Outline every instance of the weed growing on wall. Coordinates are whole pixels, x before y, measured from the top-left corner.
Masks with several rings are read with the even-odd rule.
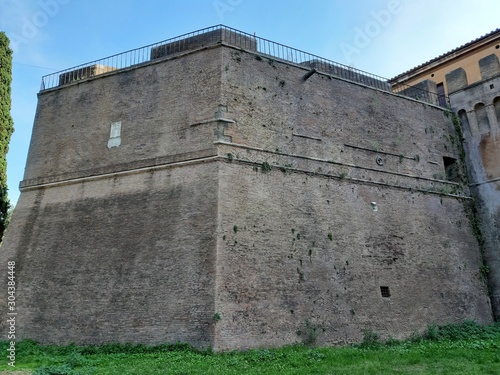
[[[479,271],[482,280],[487,284],[489,269],[486,262],[485,255],[485,242],[481,230],[481,224],[474,200],[472,201],[464,201],[464,208],[473,234],[479,245],[483,263]],[[465,139],[463,135],[460,119],[456,113],[451,112],[451,119],[455,129],[456,135],[458,139],[457,145],[459,150],[460,167],[462,172],[461,175],[461,181],[462,185],[466,186],[469,184],[468,173],[466,163],[466,155],[464,145]]]
[[[306,319],[303,326],[297,330],[297,335],[301,337],[302,339],[302,343],[307,346],[313,346],[316,344],[318,333],[318,327],[314,324],[308,319]]]
[[[266,161],[262,163],[262,170],[263,172],[267,172],[271,170],[271,168],[270,164]]]
[[[363,332],[363,340],[361,344],[360,343],[360,347],[365,348],[372,348],[377,346],[381,344],[380,339],[380,335],[370,329],[364,329]]]

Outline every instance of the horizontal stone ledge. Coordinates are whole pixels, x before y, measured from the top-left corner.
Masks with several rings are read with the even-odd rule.
[[[269,167],[283,172],[298,173],[305,174],[311,176],[315,176],[327,178],[332,178],[343,181],[368,185],[380,186],[424,194],[429,194],[465,200],[473,200],[471,196],[448,193],[436,190],[424,189],[417,187],[392,184],[378,181],[333,174],[314,171],[310,171],[310,170],[273,164],[269,164]],[[257,166],[263,166],[259,162],[240,159],[234,157],[225,156],[227,157],[219,157],[229,163],[237,163],[245,165]]]
[[[129,168],[93,174],[62,178],[61,176],[48,177],[22,181],[20,185],[20,190],[25,191],[45,187],[78,183],[81,182],[120,176],[133,174],[157,170],[178,167],[186,165],[201,163],[215,160],[219,157],[212,151],[210,154],[197,157],[176,160],[173,157],[171,161],[161,163],[156,159],[156,163],[143,166],[132,167],[133,163],[129,164]]]
[[[441,191],[429,189],[424,189],[419,187],[405,186],[360,178],[350,177],[346,175],[339,175],[308,170],[304,169],[273,164],[269,164],[269,168],[279,170],[283,172],[298,173],[305,174],[311,176],[316,176],[344,181],[354,183],[386,187],[409,191],[410,192],[416,192],[426,194],[430,194],[465,200],[473,200],[471,196],[448,193]],[[262,167],[263,163],[236,158],[232,156],[222,156],[218,158],[225,160],[228,163],[235,163],[257,167]]]
[[[485,184],[496,182],[500,181],[500,177],[499,177],[497,178],[496,178],[488,180],[472,183],[469,184],[469,187],[473,187]]]
[[[322,141],[322,139],[317,137],[301,134],[296,133],[292,133],[292,137],[293,136],[301,138],[309,139],[318,141]]]
[[[407,174],[385,170],[346,163],[338,162],[331,160],[312,157],[301,155],[285,153],[284,152],[268,150],[261,148],[245,145],[235,143],[231,143],[222,141],[217,141],[213,144],[218,144],[261,152],[283,156],[326,163],[331,164],[370,171],[404,177],[433,182],[436,182],[448,185],[459,187],[461,184],[451,181],[443,180],[426,177]]]
[[[351,148],[356,149],[367,151],[380,154],[393,156],[395,157],[407,159],[417,161],[417,157],[416,156],[412,157],[406,156],[402,154],[397,154],[385,151],[377,150],[369,148],[358,146],[348,144],[344,144],[344,146]]]

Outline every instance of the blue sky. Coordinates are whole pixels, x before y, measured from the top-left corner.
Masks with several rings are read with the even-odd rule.
[[[41,79],[44,75],[210,26],[222,24],[376,74],[389,78],[500,27],[500,1],[496,0],[282,0],[267,1],[252,0],[0,0],[0,31],[5,31],[11,40],[13,52],[12,114],[15,128],[7,158],[9,194],[12,203],[16,203],[19,196],[18,186],[23,177]]]

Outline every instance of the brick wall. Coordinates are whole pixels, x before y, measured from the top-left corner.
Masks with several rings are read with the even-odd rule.
[[[440,180],[445,178],[443,156],[458,160],[458,148],[450,115],[435,107],[316,74],[304,82],[302,78],[307,70],[226,48],[227,69],[222,74],[227,89],[222,92],[228,118],[235,120],[225,131],[233,143],[220,145],[220,155],[231,155],[220,171],[219,234],[216,308],[222,319],[216,326],[216,347],[220,349],[283,345],[308,340],[315,328],[318,344],[335,344],[362,340],[362,329],[370,329],[388,337],[404,337],[431,324],[469,319],[491,322],[491,310],[485,286],[480,277],[481,257],[465,213],[468,199],[459,199],[449,194],[455,188]],[[390,297],[382,297],[381,287],[389,287]],[[453,194],[467,194],[468,188],[458,188]]]
[[[488,296],[479,274],[482,259],[466,218],[467,187],[446,179],[444,160],[458,160],[458,149],[451,118],[440,108],[317,73],[303,81],[308,69],[228,46],[211,47],[41,92],[21,197],[0,254],[0,265],[13,258],[18,263],[19,337],[55,343],[143,342],[150,343],[179,341],[222,349],[280,345],[307,340],[315,332],[320,345],[359,341],[363,329],[372,329],[385,336],[401,337],[432,323],[472,319],[486,323],[492,321]],[[109,143],[111,125],[120,122],[119,142]],[[381,287],[389,287],[390,298],[382,296]],[[3,312],[7,303],[3,296],[0,303]]]

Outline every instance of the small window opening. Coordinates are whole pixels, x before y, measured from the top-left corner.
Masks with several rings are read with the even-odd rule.
[[[447,157],[443,157],[443,161],[444,165],[446,178],[448,181],[459,182],[460,182],[460,177],[458,164],[456,159],[455,158]]]
[[[391,295],[390,296],[390,291],[388,286],[381,286],[380,288],[381,292],[381,296],[385,298],[389,298]]]
[[[446,107],[447,105],[446,96],[443,82],[437,84],[437,88],[438,104],[442,107]]]
[[[490,89],[494,89],[494,84],[490,84]]]

